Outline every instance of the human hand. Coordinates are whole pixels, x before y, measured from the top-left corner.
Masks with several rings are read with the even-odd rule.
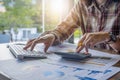
[[[85,53],[88,54],[88,47],[92,47],[96,44],[100,43],[109,39],[109,33],[107,32],[96,32],[94,33],[88,33],[84,34],[80,40],[79,40],[76,50],[77,54],[78,53],[84,48],[85,48]]]
[[[46,35],[39,37],[38,38],[29,40],[24,48],[25,50],[29,48],[30,48],[31,52],[33,50],[36,45],[36,44],[40,43],[44,43],[45,46],[44,51],[46,52],[51,45],[52,45],[55,40],[55,35],[51,34],[46,34]]]

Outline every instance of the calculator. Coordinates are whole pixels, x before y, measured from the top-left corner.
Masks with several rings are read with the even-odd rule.
[[[82,60],[88,58],[92,57],[91,56],[91,54],[89,52],[88,54],[82,53],[70,52],[53,52],[58,55],[59,55],[63,58],[65,59],[78,60]]]

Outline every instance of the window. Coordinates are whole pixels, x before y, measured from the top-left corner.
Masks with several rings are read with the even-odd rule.
[[[41,33],[45,31],[54,29],[59,22],[64,19],[67,14],[68,14],[70,10],[73,6],[74,4],[74,0],[4,0],[0,1],[0,10],[3,10],[3,12],[0,12],[0,32],[2,32],[6,30],[9,31],[6,33],[12,33],[12,36],[17,36],[12,38],[16,40],[22,40],[17,38],[19,38],[23,37],[23,38],[27,37],[26,35],[32,32],[29,31],[27,32],[25,28],[27,28],[32,29],[30,28],[35,28],[37,29],[36,33]],[[25,29],[23,32],[23,35],[18,35],[20,34],[18,30],[21,28],[21,29]]]

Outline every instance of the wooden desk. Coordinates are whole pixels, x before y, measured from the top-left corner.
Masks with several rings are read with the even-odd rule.
[[[13,55],[11,54],[10,53],[9,49],[7,47],[7,43],[5,44],[0,44],[0,48],[1,50],[0,51],[3,53],[0,53],[0,60],[3,60],[14,59]],[[120,72],[118,73],[109,79],[110,80],[120,80]],[[113,52],[105,50],[100,50],[98,51],[108,52],[112,54]],[[119,62],[114,65],[114,66],[119,67],[120,67],[120,60]]]

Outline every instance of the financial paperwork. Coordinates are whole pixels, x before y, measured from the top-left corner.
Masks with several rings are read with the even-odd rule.
[[[14,60],[14,59],[12,60],[0,61],[0,70],[10,78],[13,80],[106,80],[112,76],[113,75],[120,71],[120,68],[114,67],[109,67],[111,68],[104,70],[106,71],[92,70],[86,69],[78,67],[74,67],[65,65],[53,64],[44,62],[40,60],[26,61],[22,61]]]
[[[89,52],[92,54],[93,58],[89,58],[85,60],[75,61],[70,61],[59,58],[61,57],[53,54],[51,54],[49,55],[48,53],[48,58],[50,58],[42,61],[54,64],[68,65],[69,66],[78,67],[86,69],[95,70],[103,71],[107,69],[113,65],[120,60],[120,55],[116,55],[107,53],[94,50],[89,49]],[[57,46],[53,46],[49,48],[48,52],[51,53],[58,52],[56,51],[61,52],[74,52],[76,47],[77,46],[69,43],[64,43],[62,44]],[[44,50],[44,46],[40,44],[41,45],[37,45],[36,48],[37,51],[42,51]]]

